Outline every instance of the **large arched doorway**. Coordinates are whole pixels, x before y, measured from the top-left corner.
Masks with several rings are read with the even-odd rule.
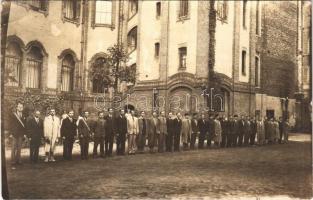
[[[182,113],[192,113],[197,111],[197,98],[195,98],[193,94],[191,89],[187,87],[178,87],[170,91],[170,94],[168,99],[169,111],[175,113],[181,112]]]

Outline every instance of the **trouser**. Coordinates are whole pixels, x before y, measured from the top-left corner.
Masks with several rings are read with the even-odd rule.
[[[30,143],[30,161],[33,162],[38,162],[39,153],[40,141],[35,141],[31,140]]]
[[[128,139],[128,153],[131,154],[136,152],[136,134],[129,134]]]
[[[191,135],[190,148],[193,149],[195,148],[196,139],[197,135],[197,133],[192,133]]]
[[[88,155],[89,143],[89,138],[83,137],[81,138],[80,138],[81,154],[81,159],[83,160],[88,159]]]
[[[280,140],[279,140],[281,144],[283,136],[283,131],[280,130],[279,133],[280,131]]]
[[[250,134],[244,134],[244,145],[247,145],[245,146],[249,145]]]
[[[98,154],[98,149],[97,151],[99,144],[100,146],[100,155],[103,156],[104,156],[104,137],[95,137],[94,139],[94,143],[93,154],[94,156]]]
[[[171,132],[168,132],[167,136],[166,134],[166,151],[168,152],[172,152],[173,150],[173,134]]]
[[[174,151],[180,151],[180,133],[175,133],[174,138]]]
[[[113,135],[109,135],[105,137],[105,155],[110,156],[112,156],[113,150],[113,145],[114,139]]]
[[[234,139],[234,135],[230,133],[229,135],[228,133],[226,140],[227,142],[226,147],[230,147],[235,145],[233,145],[234,141],[233,143]]]
[[[50,138],[48,139],[50,140],[45,142],[45,146],[44,148],[47,156],[47,154],[49,155],[50,153],[50,156],[53,156],[53,153],[55,149],[56,138]]]
[[[238,146],[242,146],[243,142],[244,135],[243,134],[239,134],[237,138],[238,138],[238,144],[237,142]]]
[[[256,133],[252,133],[250,137],[250,145],[254,145],[255,143],[255,141]]]
[[[72,154],[74,139],[73,137],[66,137],[63,142],[63,158],[67,160],[71,160],[72,158]]]
[[[17,164],[20,163],[21,154],[21,150],[23,141],[23,137],[13,137],[12,140],[12,148],[11,157],[11,161],[13,164]]]
[[[146,136],[144,134],[140,134],[136,137],[137,141],[137,147],[138,151],[143,152],[144,150],[144,149],[146,142]]]
[[[201,149],[203,149],[205,137],[206,136],[205,133],[200,133],[199,138],[198,148]]]
[[[116,144],[117,148],[116,146],[117,151],[117,155],[124,155],[125,153],[125,143],[126,137],[125,139],[126,135],[125,137],[126,132],[124,135],[119,135],[116,140]]]
[[[164,146],[165,138],[165,134],[164,133],[160,133],[158,136],[158,152],[164,152]]]
[[[286,142],[288,142],[288,132],[286,131],[283,132],[284,140]]]
[[[208,134],[207,139],[207,147],[211,147],[212,139],[213,136],[210,134]]]
[[[154,152],[154,148],[157,144],[158,140],[158,134],[154,132],[150,133],[148,140],[149,148],[150,148],[150,152]]]
[[[227,141],[227,137],[229,136],[224,133],[222,133],[222,136],[221,147],[226,147]]]

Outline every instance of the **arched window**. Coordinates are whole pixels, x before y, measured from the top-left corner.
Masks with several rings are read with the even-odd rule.
[[[108,93],[109,91],[109,87],[111,83],[110,76],[110,70],[107,66],[105,58],[104,58],[101,57],[96,59],[92,66],[94,74],[93,72],[92,89],[93,93]]]
[[[75,62],[73,56],[69,54],[68,54],[63,58],[62,62],[61,79],[61,90],[64,91],[72,91],[74,83],[73,84],[74,78],[74,74]]]
[[[128,14],[129,12],[129,18],[133,17],[137,12],[138,10],[138,0],[130,0],[129,3],[129,9]]]
[[[29,51],[27,55],[26,66],[27,70],[26,83],[26,87],[31,88],[40,88],[41,86],[41,73],[43,61],[43,56],[41,52],[41,49],[35,46],[32,46]]]
[[[137,48],[137,27],[134,27],[134,28],[130,30],[127,37],[128,45],[128,51],[129,53],[133,51]]]
[[[22,52],[19,45],[18,44],[13,42],[9,44],[7,50],[6,48],[5,64],[5,68],[7,77],[6,78],[6,82],[5,80],[7,86],[19,86],[21,81],[21,66],[22,56]]]

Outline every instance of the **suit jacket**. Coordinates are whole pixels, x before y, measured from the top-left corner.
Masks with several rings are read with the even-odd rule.
[[[64,119],[63,119],[61,127],[61,137],[72,138],[74,138],[76,136],[77,130],[76,120],[74,119],[73,118],[71,123],[71,121],[68,117]]]
[[[208,131],[209,135],[213,136],[215,133],[215,126],[214,128],[215,124],[213,119],[209,119],[208,122]]]
[[[229,121],[224,119],[224,120],[221,121],[220,124],[221,122],[222,134],[224,135],[228,135],[230,130],[230,122]]]
[[[208,125],[206,120],[204,119],[198,119],[198,128],[201,135],[205,135],[208,131]]]
[[[192,119],[191,122],[191,128],[193,133],[198,133],[199,131],[198,125],[198,121],[196,119]]]
[[[154,133],[159,134],[160,132],[160,122],[158,118],[153,118],[153,116],[150,120],[150,124],[149,128],[150,126],[149,130],[152,132],[150,133]]]
[[[56,116],[52,117],[50,114],[49,116],[45,117],[44,122],[44,136],[49,138],[51,139],[55,139],[59,137],[60,135],[60,119]]]
[[[177,125],[177,120],[175,119],[168,119],[167,124],[167,130],[168,134],[173,135],[175,133]]]
[[[245,121],[240,119],[241,120],[238,120],[237,124],[238,122],[237,126],[238,124],[237,134],[242,135],[245,133]]]
[[[187,143],[188,142],[188,138],[191,138],[192,129],[191,126],[191,121],[188,119],[183,119],[182,122],[181,130],[182,140],[183,143]]]
[[[159,117],[160,127],[160,133],[167,134],[167,119],[164,117]]]
[[[106,136],[110,137],[114,136],[115,129],[115,125],[114,121],[115,121],[112,115],[112,117],[107,116],[106,118],[107,124]]]
[[[106,134],[107,121],[104,119],[99,119],[95,122],[94,131],[94,137],[99,138],[103,137],[104,138]]]
[[[181,134],[182,124],[182,120],[181,119],[177,119],[176,117],[175,122],[176,120],[175,124],[176,126],[175,127],[175,131],[173,132],[177,135],[180,135]]]
[[[131,115],[127,117],[127,133],[129,134],[133,134],[137,135],[139,132],[138,118],[136,117],[132,117]]]
[[[251,122],[247,120],[244,122],[244,134],[246,135],[250,135],[251,133]]]
[[[79,138],[89,138],[91,136],[92,128],[92,121],[88,119],[87,120],[83,118],[79,118],[81,119],[78,119],[78,127],[77,125],[78,130],[78,134]]]
[[[115,120],[116,129],[116,133],[123,137],[126,137],[127,131],[127,118],[124,116],[118,116]]]
[[[32,116],[27,119],[26,128],[27,126],[27,134],[30,139],[31,137],[31,141],[32,141],[39,144],[41,143],[41,138],[45,137],[44,136],[43,129],[43,120],[39,118],[38,120],[38,124],[37,121],[36,122],[35,117]]]
[[[139,130],[139,134],[141,134],[145,136],[146,135],[147,135],[149,128],[149,120],[147,119],[139,118],[138,121]],[[145,125],[145,132],[144,129],[144,123]]]
[[[26,118],[23,116],[20,118],[19,119],[15,112],[10,115],[9,122],[9,130],[13,137],[17,138],[18,137],[22,137],[27,134],[26,125]]]

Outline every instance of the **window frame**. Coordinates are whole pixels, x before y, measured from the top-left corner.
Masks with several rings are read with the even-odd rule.
[[[178,4],[177,8],[178,6],[177,11],[177,16],[178,20],[176,21],[184,21],[190,19],[190,4],[189,0],[180,0],[176,2],[178,3]],[[187,10],[185,14],[183,13],[185,15],[182,15],[182,11],[181,10],[183,6],[182,7],[182,3],[187,3],[187,6],[184,8],[187,8]]]
[[[129,8],[128,6],[128,12],[127,10],[128,14],[127,12],[128,16],[128,20],[132,19],[138,12],[138,0],[133,0],[129,0],[129,5],[128,3]],[[131,14],[130,11],[132,10],[130,8],[131,2],[135,2],[136,1],[137,5],[136,8],[136,12]]]
[[[260,88],[261,86],[261,62],[260,57],[261,56],[257,55],[255,57],[255,86],[256,88]]]
[[[75,68],[76,64],[75,59],[72,54],[66,54],[63,58],[61,62],[61,85],[60,90],[63,92],[70,92],[74,91],[75,79]],[[66,68],[70,70],[69,75],[70,73],[70,78],[69,89],[67,90],[62,90],[63,82],[63,76],[64,68]],[[73,65],[71,66],[64,65],[63,63],[67,55],[70,55],[72,57]]]
[[[79,8],[76,7],[76,13],[79,9],[79,12],[78,17],[72,19],[67,17],[66,16],[66,1],[70,1],[68,0],[62,0],[62,21],[64,22],[68,22],[76,24],[78,27],[80,24],[81,16],[82,4],[81,6],[82,2],[81,0],[75,0],[77,3],[77,5]],[[76,14],[77,16],[77,13]]]
[[[246,67],[247,69],[247,52],[244,48],[241,52],[241,73],[244,77],[245,76],[247,75],[246,71],[247,73],[246,69],[247,71]]]
[[[127,35],[127,50],[128,54],[130,54],[136,50],[138,46],[138,28],[137,26],[133,26],[135,27],[131,28]],[[135,41],[135,47],[130,50],[129,47],[130,47],[129,43],[130,45],[130,37],[131,35],[135,35],[136,36]],[[133,34],[133,30],[134,32],[136,29],[136,34]]]
[[[93,29],[97,27],[104,27],[111,28],[111,30],[113,30],[115,29],[116,13],[116,2],[118,1],[112,0],[104,0],[107,1],[111,1],[112,5],[111,12],[111,24],[104,24],[96,23],[96,1],[98,0],[91,1],[92,4],[91,9],[91,15],[92,13],[91,22],[91,26]]]
[[[161,5],[162,5],[160,1],[158,2],[156,2],[156,19],[160,19],[162,10]]]
[[[34,0],[30,1],[26,0],[21,0],[23,1],[13,1],[11,2],[16,2],[17,5],[20,5],[24,7],[28,10],[30,9],[37,12],[44,14],[45,18],[48,15],[49,11],[49,0]],[[38,1],[40,3],[44,3],[45,5],[45,9],[43,9],[40,7],[38,7],[32,4],[33,1]]]
[[[247,12],[248,0],[243,0],[242,3],[242,27],[245,29],[247,29]]]
[[[155,50],[154,55],[154,57],[158,59],[160,55],[160,43],[158,42],[157,41],[154,45],[155,49],[154,47]]]
[[[186,70],[187,68],[187,54],[188,56],[187,47],[185,46],[181,47],[179,47],[178,50],[179,65],[178,69],[181,70]],[[184,62],[185,60],[184,65],[183,67],[182,63],[183,64],[182,60],[183,62],[183,55],[185,55]],[[184,52],[185,54],[182,53]]]
[[[217,19],[224,23],[226,23],[228,20],[228,7],[229,9],[228,1],[224,0],[221,0],[217,1]]]

